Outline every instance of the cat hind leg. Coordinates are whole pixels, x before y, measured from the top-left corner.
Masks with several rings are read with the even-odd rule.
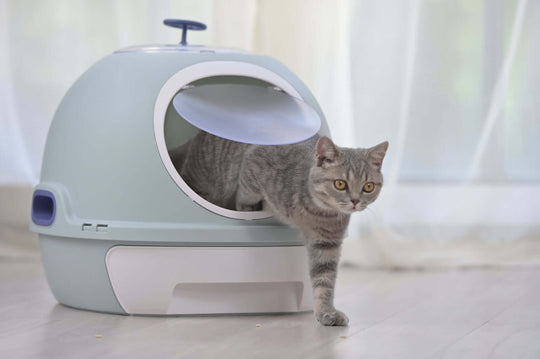
[[[244,181],[240,181],[238,189],[236,195],[236,211],[261,211],[263,208],[263,198],[262,194],[257,191],[254,187],[248,184]]]

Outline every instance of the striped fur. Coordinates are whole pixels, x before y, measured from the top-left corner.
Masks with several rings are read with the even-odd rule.
[[[277,146],[259,146],[229,141],[201,131],[194,139],[170,152],[173,163],[188,185],[208,201],[225,208],[247,211],[259,210],[264,206],[272,211],[284,222],[296,228],[301,232],[308,254],[316,317],[323,325],[347,325],[348,319],[344,314],[334,308],[334,290],[342,241],[352,213],[364,209],[378,197],[383,180],[380,170],[388,144],[384,143],[369,149],[338,148],[326,137],[317,136],[297,144]],[[333,186],[336,179],[347,180],[347,189],[339,191]],[[375,186],[374,192],[366,193],[362,189],[366,182],[373,182]]]

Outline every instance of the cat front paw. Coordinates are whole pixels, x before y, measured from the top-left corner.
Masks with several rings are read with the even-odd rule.
[[[316,318],[322,325],[327,326],[347,326],[349,322],[348,318],[343,312],[333,309],[335,310],[320,312],[316,313]]]

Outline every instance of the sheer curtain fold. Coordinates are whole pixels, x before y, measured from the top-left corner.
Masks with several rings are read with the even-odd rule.
[[[537,4],[531,6],[524,0],[514,1],[472,1],[467,3],[416,1],[407,2],[408,11],[401,12],[407,20],[410,29],[401,24],[402,35],[392,34],[407,44],[399,59],[379,65],[395,68],[401,65],[405,72],[402,76],[401,91],[389,92],[401,98],[400,112],[395,119],[390,118],[384,106],[388,99],[377,90],[377,82],[367,91],[356,91],[355,96],[378,104],[370,108],[383,120],[393,124],[398,128],[389,142],[395,144],[384,168],[387,185],[371,213],[358,215],[352,220],[351,240],[345,243],[344,256],[346,261],[369,266],[374,265],[413,267],[486,265],[540,265],[540,176],[540,161],[530,161],[525,151],[517,152],[514,147],[540,150],[538,125],[538,117],[525,121],[514,114],[532,106],[516,96],[517,89],[528,88],[536,93],[535,69],[526,64],[539,55],[540,47],[527,40],[534,26],[530,20],[538,18],[539,8]],[[528,178],[518,177],[508,164],[509,158],[527,168]],[[357,81],[370,76],[372,71],[359,66]],[[509,138],[512,128],[525,132],[530,131],[528,136]],[[375,14],[377,9],[359,6],[357,11],[370,10]],[[366,43],[375,51],[380,51],[377,43]],[[534,77],[515,76],[526,72]],[[385,28],[384,17],[377,25]],[[391,78],[385,77],[383,82],[393,83]],[[362,48],[363,53],[371,53],[370,49]],[[483,112],[486,98],[489,106]]]
[[[164,18],[188,18],[208,23],[208,31],[189,33],[189,43],[238,48],[279,59],[309,85],[322,107],[338,145],[369,147],[388,139],[391,145],[383,168],[386,184],[379,200],[367,211],[354,216],[344,250],[344,259],[361,265],[416,266],[499,264],[538,264],[540,237],[540,165],[537,156],[540,151],[540,66],[540,47],[536,38],[540,22],[540,3],[524,0],[474,0],[470,1],[388,0],[324,0],[313,2],[298,0],[233,0],[139,1],[0,0],[0,186],[11,184],[29,187],[37,183],[49,123],[61,98],[76,78],[96,61],[120,47],[142,44],[179,42],[179,32],[161,25]]]

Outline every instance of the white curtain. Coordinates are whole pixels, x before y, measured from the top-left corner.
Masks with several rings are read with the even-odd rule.
[[[188,42],[241,49],[277,58],[294,71],[310,87],[323,108],[337,144],[345,146],[371,146],[388,139],[391,145],[383,168],[386,183],[380,198],[369,211],[354,216],[343,252],[345,261],[368,266],[540,265],[540,107],[540,46],[536,35],[540,32],[540,2],[521,0],[361,0],[357,1],[243,0],[138,1],[0,0],[0,187],[31,187],[38,182],[44,143],[55,108],[73,81],[97,60],[119,48],[137,44],[178,42],[180,33],[161,24],[164,18],[187,18],[208,23],[208,31],[189,33]],[[25,223],[7,209],[11,205],[1,190],[0,224]],[[0,238],[0,257],[3,245],[9,238]]]

